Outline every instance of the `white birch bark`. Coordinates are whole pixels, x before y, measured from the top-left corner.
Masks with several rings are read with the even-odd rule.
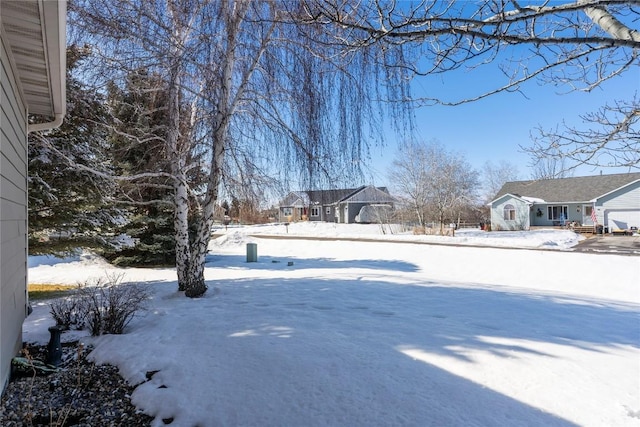
[[[200,219],[196,225],[196,231],[190,254],[191,258],[190,275],[184,294],[189,297],[198,297],[204,294],[207,289],[204,279],[204,270],[205,260],[211,235],[211,228],[213,224],[213,219],[224,162],[225,144],[228,137],[230,121],[237,101],[242,95],[242,86],[233,94],[233,78],[236,71],[236,52],[240,28],[248,3],[244,2],[234,2],[225,4],[223,13],[226,14],[227,28],[226,47],[224,56],[221,61],[222,67],[222,74],[220,80],[216,83],[220,85],[216,102],[216,110],[212,125],[213,133],[211,142],[212,146],[212,161],[207,182],[207,186]],[[256,67],[248,70],[244,76],[243,81],[247,79]]]
[[[584,12],[590,19],[607,33],[615,40],[626,40],[640,43],[640,32],[625,25],[603,7],[594,6],[592,7],[585,7]],[[579,3],[584,4],[588,3],[584,0],[579,1]]]
[[[191,254],[189,239],[189,203],[187,183],[185,173],[185,154],[180,146],[180,93],[183,68],[182,60],[184,41],[187,36],[185,29],[181,28],[180,21],[172,7],[172,2],[168,1],[168,8],[173,26],[172,42],[169,55],[170,65],[169,75],[168,102],[167,146],[170,157],[171,171],[174,176],[174,224],[176,251],[176,266],[179,291],[188,289],[191,278],[190,272]]]

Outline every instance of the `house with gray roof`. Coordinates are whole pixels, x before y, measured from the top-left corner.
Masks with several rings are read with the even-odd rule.
[[[279,221],[284,222],[292,222],[304,220],[345,223],[364,222],[370,222],[373,212],[390,212],[398,201],[395,197],[389,194],[388,188],[369,185],[348,189],[313,190],[307,191],[294,191],[285,196],[279,204]],[[366,215],[360,216],[361,211],[365,206],[370,207]],[[368,219],[360,221],[361,218]]]
[[[556,226],[570,223],[580,226],[590,226],[601,225],[604,232],[612,232],[640,227],[640,173],[617,174],[577,177],[557,179],[506,182],[490,204],[492,230],[526,230],[535,226]]]
[[[4,390],[10,375],[11,360],[22,349],[22,324],[28,313],[27,274],[27,152],[27,136],[29,132],[46,130],[59,126],[62,122],[65,112],[66,42],[66,3],[62,1],[33,0],[29,1],[3,1],[0,7],[0,91],[2,98],[0,105],[0,390]],[[30,123],[28,119],[31,114],[39,116]]]

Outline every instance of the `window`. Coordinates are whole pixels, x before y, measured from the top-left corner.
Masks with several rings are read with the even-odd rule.
[[[282,209],[282,214],[285,216],[292,216],[292,208],[290,207],[285,207],[283,208]]]
[[[514,206],[510,204],[508,204],[504,206],[504,219],[508,221],[512,221],[516,219],[516,211]]]
[[[547,206],[548,214],[548,220],[553,221],[559,221],[568,219],[568,206],[563,206],[558,205],[558,206]]]
[[[320,216],[320,208],[316,207],[312,207],[311,210],[311,215],[312,217],[316,217]]]

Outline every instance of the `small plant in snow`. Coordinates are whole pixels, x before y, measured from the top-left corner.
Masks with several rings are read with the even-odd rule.
[[[85,327],[85,323],[87,312],[85,305],[85,302],[82,296],[78,294],[75,294],[71,296],[57,299],[52,302],[50,306],[50,313],[56,322],[56,324],[66,330],[73,328],[78,329],[82,329]]]
[[[86,281],[78,285],[78,291],[74,296],[57,300],[51,304],[50,311],[57,324],[67,329],[73,326],[79,329],[87,327],[93,336],[104,334],[122,334],[125,328],[133,318],[137,312],[145,308],[145,303],[149,296],[147,287],[139,283],[122,283],[123,275],[112,274],[101,278]]]
[[[122,284],[123,275],[106,275],[106,279],[98,279],[95,283],[82,285],[79,292],[85,302],[87,313],[87,325],[92,335],[111,334],[122,334],[125,328],[139,310],[144,309],[145,303],[149,296],[146,286],[139,283]]]

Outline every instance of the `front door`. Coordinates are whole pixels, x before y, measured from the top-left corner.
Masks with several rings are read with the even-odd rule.
[[[591,205],[583,205],[582,214],[583,212],[582,219],[582,225],[594,225],[594,222],[592,218],[593,206]]]

